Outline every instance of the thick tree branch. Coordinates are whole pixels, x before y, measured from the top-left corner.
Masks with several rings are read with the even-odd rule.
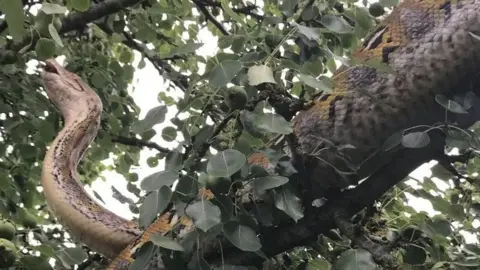
[[[352,216],[364,208],[372,204],[378,198],[392,187],[402,180],[411,172],[424,163],[436,158],[443,154],[444,136],[435,134],[431,136],[431,143],[428,148],[414,149],[402,149],[394,156],[391,162],[385,165],[357,187],[343,192],[336,198],[328,202],[323,206],[319,208],[315,212],[296,223],[285,224],[274,228],[262,228],[260,234],[262,245],[262,250],[266,255],[270,257],[298,246],[304,246],[316,241],[319,234],[324,233],[336,227],[333,216],[340,211],[344,211],[347,216]],[[233,247],[227,242],[222,244],[224,249],[223,253],[226,263],[237,265],[254,265],[262,262],[264,259],[255,254],[239,252],[237,248]],[[205,254],[205,259],[214,264],[220,264],[218,250],[208,249]]]
[[[130,138],[121,136],[117,136],[112,138],[112,142],[114,142],[132,146],[142,147],[146,147],[158,150],[159,151],[164,153],[168,153],[171,151],[170,150],[155,143],[142,140],[135,138]]]

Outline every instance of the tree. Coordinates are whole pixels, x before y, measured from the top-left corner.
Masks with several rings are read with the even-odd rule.
[[[169,203],[181,209],[204,186],[214,193],[215,199],[206,207],[191,206],[190,216],[200,209],[208,222],[196,222],[201,245],[183,252],[172,252],[171,242],[155,241],[139,251],[145,252],[157,245],[176,255],[172,261],[179,264],[179,254],[190,254],[190,266],[202,267],[231,265],[271,269],[373,269],[379,265],[387,269],[396,264],[401,269],[477,269],[480,264],[478,247],[472,239],[478,236],[476,220],[480,207],[476,175],[478,160],[475,155],[478,145],[477,126],[459,128],[448,132],[447,145],[460,151],[458,155],[445,155],[443,151],[444,138],[438,134],[392,137],[397,144],[401,139],[407,147],[360,185],[339,194],[314,211],[303,213],[302,194],[295,193],[288,182],[296,170],[284,150],[291,136],[290,120],[316,93],[329,90],[330,76],[382,17],[376,18],[397,4],[395,0],[368,4],[351,1],[264,1],[255,5],[247,1],[63,0],[41,1],[0,0],[0,47],[0,196],[0,211],[5,221],[0,224],[1,263],[13,269],[52,269],[49,260],[55,259],[54,269],[102,269],[101,257],[71,239],[49,212],[39,186],[42,160],[47,146],[62,126],[61,117],[45,96],[38,76],[28,68],[30,64],[63,54],[68,61],[68,69],[80,75],[101,96],[104,106],[100,132],[79,167],[82,181],[87,186],[105,170],[113,170],[126,177],[128,190],[139,199],[135,201],[114,190],[115,198],[128,206],[144,226],[166,208],[157,209],[157,201],[147,200],[151,194],[169,194]],[[149,61],[165,79],[166,87],[158,93],[158,106],[150,110],[143,119],[138,119],[140,109],[129,94],[128,87],[132,85],[135,71],[144,68]],[[155,149],[157,153],[148,159],[149,166],[157,167],[159,161],[164,160],[166,167],[142,180],[130,168],[139,165],[140,151],[145,148]],[[200,30],[209,30],[218,40],[218,52],[211,58],[196,53],[202,45],[198,40]],[[168,148],[151,140],[157,133],[151,128],[167,120],[173,124],[160,131],[164,141],[177,143],[178,147]],[[432,174],[419,180],[408,174],[429,160],[439,161],[430,168]],[[413,198],[425,199],[437,212],[420,212],[407,203]],[[438,97],[438,102],[451,112],[462,112],[464,104]],[[164,178],[167,171],[174,169],[183,171],[194,177]],[[105,166],[100,162],[113,156],[114,166]],[[166,114],[171,111],[186,114],[167,119]],[[211,224],[213,229],[203,233],[201,224]],[[137,66],[133,65],[136,53],[142,58]],[[146,262],[139,253],[136,266]],[[264,73],[270,69],[258,64],[267,62],[273,74]],[[251,200],[257,195],[271,200]],[[173,180],[180,180],[175,188],[170,187]],[[251,80],[259,80],[262,84],[250,85]],[[178,239],[185,247],[190,242]],[[246,164],[247,157],[254,166]],[[282,139],[282,144],[271,143]]]

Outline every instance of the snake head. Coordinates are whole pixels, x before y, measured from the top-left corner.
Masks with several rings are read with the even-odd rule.
[[[46,92],[49,98],[59,109],[65,118],[69,118],[85,111],[86,109],[92,113],[91,110],[97,110],[100,114],[102,110],[102,103],[98,95],[77,75],[67,70],[54,59],[47,59],[43,68],[40,74],[41,75]]]

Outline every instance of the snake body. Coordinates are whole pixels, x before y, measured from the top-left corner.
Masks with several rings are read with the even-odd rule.
[[[114,258],[124,247],[141,234],[136,222],[123,219],[97,203],[87,194],[82,185],[77,179],[77,166],[88,146],[96,135],[99,128],[100,118],[102,110],[102,103],[98,95],[75,74],[68,71],[51,58],[46,61],[46,66],[43,72],[41,73],[48,97],[56,104],[64,117],[65,126],[59,133],[49,148],[44,158],[42,174],[42,184],[47,203],[54,214],[76,239],[109,258]]]
[[[379,61],[389,65],[396,72],[392,74],[362,65],[344,67],[334,74],[334,89],[332,93],[320,96],[311,108],[301,112],[294,119],[294,132],[298,140],[300,153],[337,163],[336,155],[328,152],[315,151],[325,147],[325,141],[319,138],[327,139],[337,146],[351,144],[358,148],[357,153],[361,161],[387,137],[397,130],[416,123],[431,124],[442,117],[430,117],[436,93],[454,93],[461,82],[474,76],[480,66],[480,42],[473,34],[480,35],[480,0],[459,0],[455,2],[440,0],[405,0],[377,27],[354,54],[358,59]],[[60,110],[65,119],[65,126],[49,147],[43,163],[42,184],[47,202],[53,213],[75,238],[113,261],[109,269],[124,269],[131,261],[131,255],[136,247],[147,241],[151,233],[164,231],[170,219],[160,219],[149,227],[143,235],[136,222],[123,219],[98,204],[89,196],[76,178],[76,168],[83,154],[96,135],[99,125],[102,104],[97,94],[76,75],[68,71],[53,60],[47,60],[42,76],[47,94]],[[315,175],[323,175],[326,169],[324,164],[313,165]],[[333,186],[346,185],[335,182],[328,184]],[[377,103],[370,96],[376,97],[383,105]],[[363,90],[370,94],[365,96]]]

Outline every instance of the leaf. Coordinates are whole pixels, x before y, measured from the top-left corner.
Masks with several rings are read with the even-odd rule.
[[[411,148],[421,148],[426,146],[429,144],[430,140],[428,133],[424,132],[412,132],[402,136],[402,144],[404,147]]]
[[[414,265],[419,265],[423,264],[426,260],[427,256],[425,249],[417,245],[411,244],[407,244],[405,251],[404,261],[409,264]]]
[[[274,78],[272,69],[268,66],[264,65],[257,65],[250,67],[247,74],[250,87],[251,86],[255,86],[264,83],[271,83],[276,84],[276,82]]]
[[[183,156],[181,152],[173,150],[174,151],[168,151],[170,152],[166,155],[165,162],[165,169],[168,170],[178,170],[183,167],[182,166]]]
[[[195,226],[203,231],[207,231],[214,226],[221,222],[221,212],[218,206],[214,205],[212,202],[205,200],[199,200],[201,201],[196,201],[187,205],[185,212],[189,217],[191,217]]]
[[[162,186],[159,191],[154,191],[147,195],[141,206],[139,208],[139,218],[138,223],[141,228],[146,228],[154,221],[158,214],[164,211],[170,201],[173,194],[170,188],[166,186]]]
[[[155,245],[171,250],[179,251],[183,251],[185,250],[183,247],[183,246],[173,239],[167,237],[159,234],[155,234],[151,236],[150,241],[152,241]]]
[[[149,241],[143,244],[136,253],[136,257],[129,267],[128,270],[144,270],[147,264],[153,257],[156,250],[157,249],[153,243]]]
[[[237,150],[233,149],[228,149],[218,153],[209,159],[206,170],[208,174],[213,176],[220,177],[229,177],[238,171],[243,167],[246,162],[246,158],[244,154],[243,154]]]
[[[150,175],[143,179],[140,185],[140,188],[147,191],[154,191],[159,189],[163,186],[169,186],[173,184],[178,178],[178,173],[179,172],[175,171],[166,170],[166,171],[157,172]]]
[[[332,15],[326,14],[328,15],[323,16],[321,20],[321,23],[329,30],[336,33],[344,34],[353,32],[354,28],[346,21],[342,18],[338,16]]]
[[[224,86],[228,83],[239,73],[242,68],[242,62],[235,60],[225,60],[220,63],[213,68],[210,73],[209,80],[210,85],[214,88],[218,88]]]
[[[387,152],[388,151],[399,145],[402,141],[403,135],[403,131],[400,131],[393,134],[385,140],[385,141],[382,147],[383,151]]]
[[[49,24],[48,25],[48,30],[52,38],[59,46],[59,47],[63,47],[64,46],[60,37],[57,31],[52,23],[51,23]]]
[[[295,22],[292,22],[292,25],[296,27],[301,34],[305,35],[308,39],[313,40],[317,40],[320,38],[322,31],[323,33],[322,29],[318,28],[304,26],[299,24]]]
[[[154,108],[147,112],[145,118],[137,122],[132,125],[132,131],[136,133],[141,133],[150,129],[155,125],[164,122],[166,115],[166,114],[168,110],[166,106],[161,105]]]
[[[177,135],[177,131],[176,128],[170,126],[166,126],[162,131],[162,135],[161,135],[164,140],[168,142],[171,142],[175,140]]]
[[[77,247],[73,248],[67,248],[60,250],[57,251],[57,255],[61,261],[68,265],[80,264],[82,262],[88,258],[88,256],[85,251],[81,248],[80,247]]]
[[[35,48],[38,58],[42,60],[47,59],[53,56],[55,56],[54,55],[56,51],[55,44],[52,40],[45,38],[40,38],[36,44]]]
[[[46,14],[64,14],[66,13],[68,9],[64,6],[57,4],[46,3],[42,3],[42,6],[40,10],[41,10]]]
[[[230,8],[229,3],[230,1],[225,0],[221,0],[220,2],[221,6],[225,13],[243,26],[245,27],[247,26],[243,20],[238,14],[239,13],[235,12]]]
[[[214,270],[248,270],[250,269],[244,266],[240,266],[225,264],[226,265],[219,266],[214,268]]]
[[[250,227],[244,226],[235,221],[227,221],[223,226],[223,231],[226,238],[234,245],[238,248],[244,251],[250,251],[252,252],[260,250],[262,246],[258,237],[254,231]]]
[[[338,259],[335,265],[335,270],[364,270],[377,269],[376,265],[371,254],[365,250],[361,249],[351,249],[342,253]]]
[[[289,134],[293,132],[293,129],[290,123],[281,116],[277,114],[271,113],[265,113],[261,114],[255,113],[253,119],[253,125],[261,131],[282,134]]]
[[[180,178],[180,179],[175,189],[176,196],[182,201],[184,202],[188,202],[193,199],[197,195],[198,191],[198,183],[197,179],[189,175],[185,175]]]
[[[195,52],[195,51],[200,48],[205,44],[201,43],[189,43],[182,45],[172,50],[168,56],[170,58],[177,55],[182,55]]]
[[[305,269],[306,270],[331,270],[332,268],[331,264],[325,259],[320,258],[316,258],[314,259],[309,261]]]
[[[399,1],[400,0],[379,0],[380,5],[381,5],[386,8],[390,8],[395,6],[398,5]]]
[[[323,81],[316,78],[310,75],[304,74],[299,74],[299,79],[309,86],[315,89],[321,90],[329,93],[332,92],[332,86],[330,85],[325,84]]]
[[[0,0],[0,9],[5,15],[5,19],[8,26],[9,33],[15,41],[21,41],[26,33],[25,29],[24,24],[25,17],[23,8],[22,1],[18,0]]]
[[[440,94],[435,96],[435,100],[442,106],[449,111],[455,113],[464,114],[468,114],[468,112],[458,103],[452,100],[450,100],[445,96]]]
[[[283,185],[285,184],[290,180],[286,177],[282,176],[267,176],[263,177],[257,178],[253,180],[252,185],[255,189],[263,191],[264,190],[275,188]]]
[[[296,196],[290,188],[286,186],[282,186],[279,190],[275,190],[274,194],[274,198],[275,206],[280,210],[281,210],[291,217],[296,222],[304,216],[302,208],[301,200]]]
[[[88,10],[90,6],[90,0],[74,0],[69,3],[71,3],[73,8],[81,12],[83,12],[88,11]]]

